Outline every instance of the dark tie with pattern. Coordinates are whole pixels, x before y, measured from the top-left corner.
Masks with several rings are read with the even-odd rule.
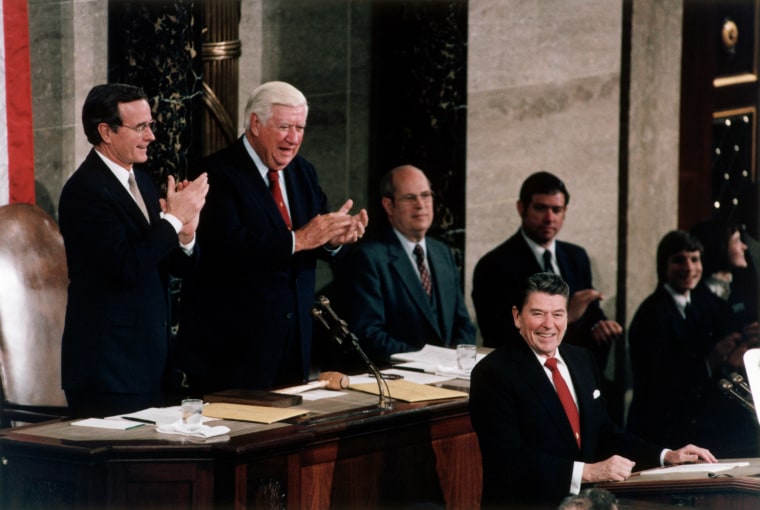
[[[547,249],[547,250],[544,251],[543,255],[544,267],[544,271],[550,273],[554,273],[554,270],[552,264],[552,255],[551,251]]]
[[[430,275],[425,260],[425,255],[421,245],[416,244],[413,251],[416,259],[422,285],[428,297],[432,297],[432,285]]]
[[[130,170],[128,180],[129,189],[135,200],[138,206],[148,222],[150,223],[148,211],[142,196],[136,182],[135,176],[133,171]]]
[[[279,175],[278,171],[270,169],[267,175],[271,185],[269,187],[275,201],[282,217],[289,230],[293,229],[290,216],[286,206],[285,205],[279,179]]]
[[[557,358],[550,358],[546,360],[545,365],[551,371],[554,384],[556,390],[571,426],[579,448],[580,448],[580,423],[578,409],[573,399],[569,389],[557,366]]]

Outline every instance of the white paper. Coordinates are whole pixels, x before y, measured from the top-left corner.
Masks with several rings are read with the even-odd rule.
[[[209,438],[224,435],[230,433],[230,428],[222,425],[213,427],[202,425],[198,428],[194,430],[189,430],[183,425],[181,419],[172,423],[159,426],[155,430],[160,433],[169,434],[173,434],[196,437]]]
[[[348,393],[344,391],[329,390],[323,389],[317,389],[315,390],[311,390],[301,393],[299,393],[304,401],[312,401],[324,399],[340,397],[348,395]],[[353,375],[350,379],[353,380]]]
[[[735,462],[733,463],[709,463],[687,464],[680,465],[663,468],[658,468],[647,470],[640,472],[640,475],[657,475],[664,474],[687,473],[698,473],[702,472],[709,473],[713,473],[728,470],[737,467],[749,466],[749,462]]]
[[[748,384],[750,388],[751,396],[754,405],[757,418],[760,422],[760,348],[754,348],[746,351],[743,357]]]
[[[70,423],[71,425],[116,430],[128,430],[130,429],[144,426],[146,424],[131,421],[123,420],[104,419],[96,418],[89,418]]]
[[[412,352],[396,353],[391,356],[392,360],[406,362],[394,366],[401,368],[405,368],[409,370],[419,371],[430,374],[436,374],[450,379],[454,378],[469,379],[471,370],[464,371],[457,368],[457,358],[456,349],[426,344],[421,350]],[[476,353],[476,363],[483,359],[487,354]]]

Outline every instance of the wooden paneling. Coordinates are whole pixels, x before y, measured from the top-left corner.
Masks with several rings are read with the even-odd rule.
[[[753,204],[758,184],[756,177],[758,78],[757,68],[758,54],[758,1],[754,0],[684,1],[682,63],[679,186],[679,227],[688,229],[697,222],[709,218],[718,212],[742,216],[757,214]],[[723,134],[729,134],[742,142],[725,146]],[[749,162],[738,166],[737,159]],[[734,125],[726,126],[726,121],[734,121]],[[745,125],[742,119],[746,116],[748,121]]]

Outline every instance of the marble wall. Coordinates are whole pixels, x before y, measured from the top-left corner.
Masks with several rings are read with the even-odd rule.
[[[628,135],[624,142],[627,154],[622,164],[621,185],[627,189],[626,195],[621,198],[626,217],[621,219],[625,231],[621,244],[626,249],[621,287],[626,290],[625,317],[629,322],[639,305],[656,285],[656,247],[663,235],[678,226],[679,115],[681,70],[682,6],[680,1],[659,0],[634,3],[631,15],[630,89]]]
[[[533,172],[543,170],[555,173],[565,181],[571,196],[566,221],[558,238],[585,246],[591,259],[595,286],[606,296],[602,305],[609,317],[615,317],[617,293],[616,278],[618,250],[618,162],[622,8],[619,3],[587,0],[550,0],[535,2],[482,0],[470,2],[470,27],[468,81],[467,235],[466,274],[471,275],[478,258],[518,230],[520,222],[516,203],[522,181]]]
[[[29,17],[35,157],[35,172],[37,203],[56,219],[60,191],[67,178],[71,175],[90,149],[81,126],[81,106],[90,87],[107,81],[107,2],[100,0],[29,0]]]
[[[140,86],[147,94],[156,124],[155,139],[150,147],[148,160],[145,165],[158,186],[165,186],[168,174],[184,180],[188,175],[188,168],[202,156],[201,127],[203,69],[201,57],[201,36],[203,15],[201,2],[188,0],[109,0],[109,36],[108,81]]]

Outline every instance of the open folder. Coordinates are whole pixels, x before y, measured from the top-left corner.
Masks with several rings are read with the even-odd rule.
[[[305,414],[309,411],[304,409],[270,407],[251,405],[228,403],[209,403],[204,406],[203,415],[208,417],[235,420],[245,421],[269,424],[288,419],[300,415]]]
[[[409,402],[420,402],[425,401],[467,397],[468,393],[402,380],[391,380],[386,381],[390,392],[390,396],[394,399]],[[373,394],[379,394],[378,386],[376,382],[371,383],[351,384],[351,389]]]

